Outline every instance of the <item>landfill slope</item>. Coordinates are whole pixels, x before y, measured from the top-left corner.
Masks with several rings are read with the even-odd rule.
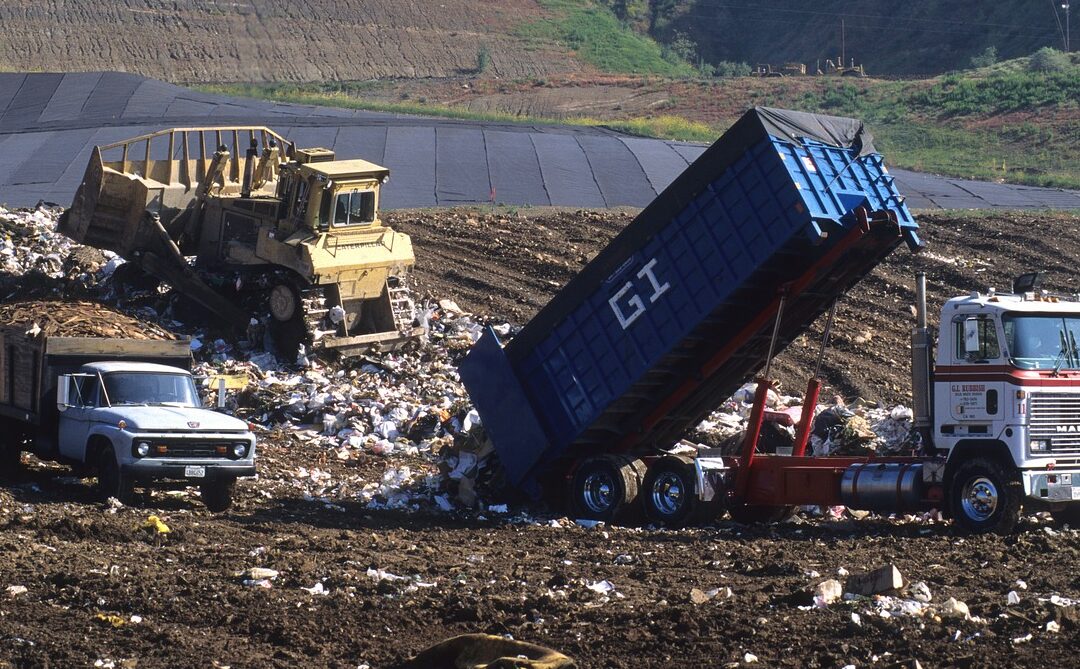
[[[526,42],[514,34],[518,25],[542,19],[545,13],[536,3],[521,0],[475,3],[464,0],[369,2],[334,0],[263,0],[251,3],[133,0],[122,3],[88,0],[77,2],[13,0],[0,5],[0,19],[7,37],[0,44],[0,61],[10,70],[88,71],[111,70],[138,73],[175,82],[326,81],[368,80],[389,77],[444,77],[481,73],[506,77],[525,77],[582,70],[584,65],[553,40],[539,39]]]
[[[0,279],[4,301],[88,296],[193,338],[197,377],[226,373],[247,379],[246,388],[227,397],[226,409],[257,424],[259,477],[239,482],[234,509],[220,516],[207,513],[194,488],[147,491],[132,507],[96,500],[90,477],[25,456],[23,476],[0,487],[0,548],[8,558],[0,572],[0,665],[130,667],[393,667],[441,639],[472,632],[508,635],[566,652],[582,667],[761,666],[818,667],[1071,666],[1080,637],[1080,581],[1071,566],[1080,562],[1080,531],[1053,523],[1047,515],[1025,515],[1017,535],[960,537],[934,514],[857,520],[841,508],[804,513],[779,526],[753,527],[722,520],[703,528],[673,531],[575,524],[556,508],[493,498],[469,469],[482,449],[470,441],[470,406],[453,368],[484,322],[506,332],[521,324],[630,218],[627,213],[570,211],[404,212],[387,217],[417,241],[417,282],[431,334],[421,347],[342,363],[312,360],[304,368],[278,361],[258,343],[224,338],[211,325],[191,318],[166,294],[131,281],[117,285],[115,257],[95,255],[52,234],[57,211],[0,212]],[[1052,286],[1065,289],[1080,241],[1080,216],[998,213],[987,215],[921,217],[932,251],[917,259],[898,252],[846,298],[825,381],[849,399],[885,385],[902,402],[912,271],[923,267],[930,274],[933,302],[976,283],[996,285],[1035,262],[1053,271]],[[778,360],[786,388],[797,391],[816,353],[809,342],[796,344]],[[897,568],[904,583],[877,596],[854,595],[859,572],[888,565]]]

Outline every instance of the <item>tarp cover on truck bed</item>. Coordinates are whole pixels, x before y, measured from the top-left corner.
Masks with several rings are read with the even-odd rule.
[[[861,121],[758,107],[748,112],[660,195],[546,305],[503,350],[493,332],[486,333],[462,363],[460,372],[513,484],[524,485],[544,462],[598,452],[641,451],[668,446],[734,391],[763,361],[782,290],[787,293],[777,349],[781,350],[842,294],[903,240],[918,247],[917,228]]]

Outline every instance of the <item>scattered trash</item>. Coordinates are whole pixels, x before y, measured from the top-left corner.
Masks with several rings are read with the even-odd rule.
[[[820,583],[814,587],[813,594],[814,605],[820,608],[825,607],[841,599],[843,595],[843,587],[839,581],[834,579],[830,579]]]
[[[443,641],[427,649],[407,662],[397,665],[397,669],[429,669],[433,667],[454,667],[458,669],[482,669],[486,667],[514,667],[520,669],[569,669],[575,665],[571,658],[549,648],[500,636],[481,634],[466,634]]]
[[[966,603],[959,601],[954,598],[950,597],[941,608],[941,615],[947,617],[957,617],[965,619],[971,619],[970,611]]]
[[[930,590],[926,583],[921,581],[910,584],[908,587],[908,594],[914,599],[921,602],[928,603],[932,601],[932,595]]]
[[[277,570],[259,567],[252,567],[248,569],[238,573],[236,575],[244,586],[251,587],[271,588],[273,580],[277,578],[279,574]]]
[[[309,588],[303,587],[300,588],[312,595],[327,595],[329,592],[324,586],[322,582],[316,582],[313,586]]]
[[[28,591],[27,587],[20,585],[12,585],[7,587],[6,591],[10,597],[16,597],[20,595],[24,594]]]
[[[590,583],[586,583],[586,587],[590,590],[599,594],[608,594],[616,590],[616,586],[608,580],[599,581]]]
[[[150,515],[142,525],[142,528],[157,534],[166,534],[171,532],[170,527],[156,515]]]
[[[118,615],[113,614],[95,613],[95,619],[116,628],[120,628],[129,622],[128,620]]]

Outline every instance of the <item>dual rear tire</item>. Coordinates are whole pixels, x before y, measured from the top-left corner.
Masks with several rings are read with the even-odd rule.
[[[639,490],[639,482],[646,467],[641,461],[624,456],[605,455],[586,459],[576,469],[570,483],[571,511],[577,518],[607,522],[630,522],[635,520]]]

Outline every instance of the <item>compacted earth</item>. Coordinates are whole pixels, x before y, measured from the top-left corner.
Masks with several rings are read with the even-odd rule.
[[[821,667],[1072,666],[1080,636],[1080,532],[1037,514],[1027,515],[1013,536],[962,536],[935,515],[856,518],[841,509],[806,511],[782,525],[741,525],[723,518],[705,527],[672,530],[577,523],[546,507],[443,504],[391,504],[360,491],[409,469],[422,474],[422,486],[438,486],[438,461],[421,449],[368,450],[342,457],[298,437],[298,427],[254,414],[260,439],[259,478],[240,482],[232,510],[215,516],[203,509],[194,489],[149,492],[129,506],[97,500],[92,482],[25,455],[23,472],[0,489],[0,665],[36,667],[393,667],[434,643],[462,633],[485,632],[546,645],[573,657],[581,667],[758,666]],[[890,405],[908,402],[906,351],[915,271],[928,272],[931,304],[972,289],[1007,288],[1013,274],[1046,268],[1049,288],[1076,293],[1075,258],[1080,250],[1080,216],[1038,212],[921,215],[928,248],[919,256],[900,249],[844,299],[823,373],[831,394]],[[456,303],[479,321],[522,324],[632,217],[632,212],[402,211],[387,218],[415,238],[417,292]],[[843,585],[851,575],[890,565],[903,576],[903,587],[875,596],[824,597],[833,578]],[[775,368],[789,393],[800,390],[817,357],[815,331],[782,353]],[[61,280],[35,282],[0,275],[4,297],[87,297]]]

